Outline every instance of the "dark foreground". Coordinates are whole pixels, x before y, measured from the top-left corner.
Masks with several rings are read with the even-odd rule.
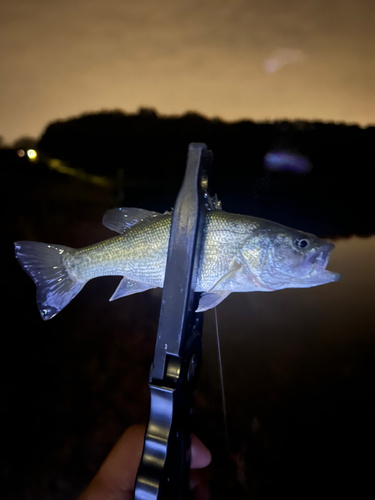
[[[205,315],[204,360],[196,400],[193,429],[212,451],[213,462],[206,472],[213,498],[268,499],[279,497],[302,499],[353,494],[360,499],[362,491],[372,490],[374,433],[375,343],[373,299],[375,290],[374,242],[371,238],[338,240],[329,268],[342,273],[342,282],[308,290],[289,290],[267,294],[233,294],[218,309],[229,434],[226,440],[221,400],[214,317],[212,311]],[[113,207],[113,199],[108,191],[56,173],[14,170],[2,174],[5,235],[2,247],[3,305],[3,381],[2,470],[4,499],[74,500],[91,479],[107,454],[127,426],[147,421],[149,401],[147,381],[153,353],[160,303],[160,293],[148,292],[110,303],[109,299],[120,278],[104,278],[91,281],[65,310],[49,322],[42,322],[36,309],[34,285],[14,260],[12,241],[26,239],[64,244],[75,247],[85,246],[114,235],[100,224],[104,210]]]

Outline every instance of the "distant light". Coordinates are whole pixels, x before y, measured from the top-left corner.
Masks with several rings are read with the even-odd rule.
[[[23,157],[25,156],[25,151],[23,149],[19,149],[17,152],[18,157],[22,158]]]
[[[27,155],[30,160],[35,160],[37,157],[37,152],[33,149],[28,149],[27,151]]]
[[[271,151],[267,153],[264,157],[264,164],[265,168],[271,171],[289,171],[297,173],[307,173],[311,171],[313,167],[309,159],[301,154],[283,150],[277,151]]]
[[[268,73],[274,73],[280,69],[284,66],[291,63],[298,63],[302,62],[306,59],[306,55],[302,51],[298,49],[284,48],[279,48],[272,53],[269,58],[264,61],[263,66],[264,70]]]

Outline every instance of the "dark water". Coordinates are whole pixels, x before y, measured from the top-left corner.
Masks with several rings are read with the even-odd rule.
[[[372,423],[375,414],[373,402],[375,383],[375,323],[374,300],[375,266],[375,238],[368,239],[352,238],[337,242],[328,268],[342,272],[342,280],[338,283],[305,290],[285,290],[273,293],[233,294],[218,309],[229,431],[229,447],[234,455],[237,466],[236,477],[247,493],[246,498],[270,498],[278,494],[287,495],[293,498],[312,498],[324,491],[334,494],[352,489],[358,493],[370,480],[373,461],[368,455],[375,438]],[[213,313],[207,313],[206,335],[209,339],[205,354],[215,358],[215,350]],[[220,416],[219,381],[214,382],[212,373],[210,386],[217,406],[217,431],[223,433],[223,420]]]
[[[358,496],[372,486],[375,408],[375,306],[375,238],[354,238],[335,240],[336,247],[328,267],[343,274],[341,282],[311,289],[287,290],[271,293],[232,294],[218,309],[228,425],[227,438],[225,434],[213,311],[206,312],[204,332],[204,361],[196,395],[194,430],[213,452],[213,463],[206,472],[213,498],[269,499],[281,496],[293,499],[306,499],[329,494],[335,497],[350,492]],[[42,322],[36,309],[34,285],[14,260],[12,241],[26,239],[59,243],[75,247],[84,246],[114,235],[101,225],[102,214],[114,205],[110,193],[67,177],[14,171],[2,174],[3,185],[9,187],[4,193],[3,294],[3,419],[2,434],[4,457],[2,469],[6,498],[45,499],[74,499],[91,479],[108,452],[127,426],[147,420],[149,400],[147,381],[153,353],[160,303],[160,292],[151,291],[114,302],[107,302],[119,281],[117,277],[92,280],[66,309],[49,322]]]

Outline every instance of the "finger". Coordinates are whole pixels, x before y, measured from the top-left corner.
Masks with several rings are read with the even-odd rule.
[[[133,498],[134,484],[142,453],[145,429],[145,427],[140,425],[135,425],[128,428],[116,444],[104,462],[93,480],[88,487],[79,498],[79,500],[129,500]]]
[[[196,435],[193,435],[191,443],[191,469],[198,469],[203,468],[209,465],[211,461],[212,457],[210,452],[208,449]]]
[[[143,447],[145,430],[145,426],[141,425],[133,425],[126,430],[103,463],[97,474],[86,490],[82,494],[78,500],[129,500],[133,498],[135,480],[141,458]],[[211,454],[204,444],[193,434],[191,445],[191,467],[196,469],[205,467],[211,462]]]

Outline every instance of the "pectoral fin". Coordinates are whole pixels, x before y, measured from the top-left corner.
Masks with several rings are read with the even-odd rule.
[[[209,292],[224,291],[230,290],[233,291],[233,287],[234,283],[240,276],[243,270],[243,265],[239,261],[233,260],[227,273],[221,277],[209,291]]]
[[[234,289],[234,283],[243,271],[243,266],[239,261],[234,260],[231,264],[228,272],[218,280],[214,286],[207,292],[202,294],[199,303],[198,308],[196,312],[202,312],[215,307],[225,299]]]
[[[109,300],[111,301],[115,300],[119,298],[138,293],[151,289],[156,287],[150,285],[131,280],[125,277],[124,277],[119,284],[117,288],[114,293]]]

